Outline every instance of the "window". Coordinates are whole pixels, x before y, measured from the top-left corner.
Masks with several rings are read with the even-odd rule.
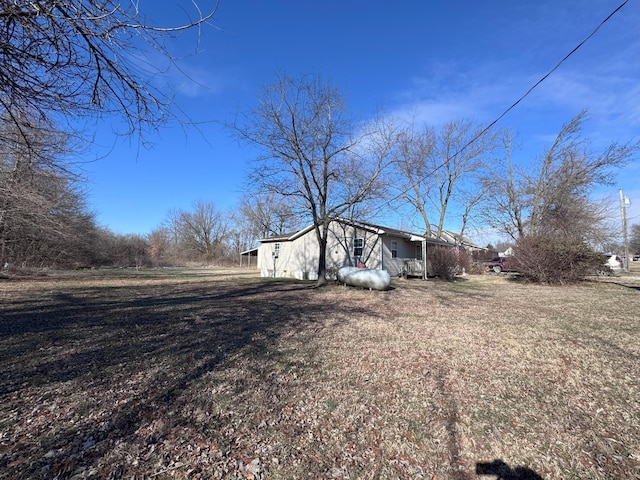
[[[422,260],[423,258],[422,254],[423,254],[422,244],[417,244],[415,248],[416,248],[415,256],[416,260]]]
[[[356,257],[362,257],[364,248],[364,239],[362,238],[354,238],[353,245],[353,256]]]
[[[391,241],[391,254],[392,258],[397,258],[398,250],[398,242],[396,241]]]
[[[273,254],[275,258],[277,258],[279,257],[280,247],[280,243],[275,243],[274,247],[274,251]]]

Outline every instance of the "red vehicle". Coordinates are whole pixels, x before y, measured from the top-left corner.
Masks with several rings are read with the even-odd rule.
[[[500,273],[504,271],[514,271],[512,267],[512,259],[509,257],[495,257],[490,261],[485,263],[487,269],[492,271],[496,273]]]

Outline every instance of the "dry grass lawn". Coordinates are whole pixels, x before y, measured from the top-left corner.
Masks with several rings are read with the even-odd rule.
[[[267,479],[329,478],[342,479],[619,479],[640,478],[640,285],[614,279],[561,288],[522,284],[494,275],[473,276],[458,282],[394,281],[392,290],[380,292],[337,286],[314,290],[308,283],[260,279],[250,274],[216,270],[166,271],[60,274],[28,279],[0,279],[0,479],[99,479],[230,478]]]

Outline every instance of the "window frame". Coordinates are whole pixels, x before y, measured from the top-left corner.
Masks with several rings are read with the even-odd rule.
[[[396,240],[391,240],[390,244],[391,258],[393,259],[398,258],[398,241]]]
[[[357,258],[362,257],[364,253],[365,240],[364,237],[354,237],[353,240],[353,256]],[[359,250],[359,254],[357,253]]]

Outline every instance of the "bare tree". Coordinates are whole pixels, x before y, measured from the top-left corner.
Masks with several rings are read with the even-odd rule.
[[[405,199],[420,215],[423,222],[426,235],[439,237],[444,228],[445,220],[450,218],[451,207],[457,207],[461,213],[462,227],[459,235],[463,235],[473,209],[479,204],[484,192],[477,188],[479,176],[486,164],[486,158],[495,148],[495,137],[487,133],[480,135],[481,129],[470,121],[457,120],[445,124],[440,131],[428,126],[417,132],[411,127],[406,129],[399,138],[396,164],[396,173],[400,179],[398,184]]]
[[[162,70],[170,68],[176,61],[167,47],[168,41],[187,31],[199,31],[215,14],[218,1],[209,2],[208,11],[201,10],[197,2],[192,2],[193,20],[165,28],[147,24],[138,7],[138,2],[118,2],[111,0],[22,0],[0,1],[0,152],[2,156],[0,168],[0,257],[6,259],[17,254],[16,245],[24,246],[27,238],[33,238],[31,252],[47,241],[56,246],[67,245],[61,239],[80,238],[69,229],[82,217],[71,218],[69,209],[84,202],[77,178],[65,159],[77,150],[81,136],[73,130],[79,126],[79,119],[99,118],[104,115],[118,115],[129,127],[122,134],[139,134],[141,140],[146,129],[155,129],[175,114],[171,95],[157,79]],[[85,211],[84,223],[93,221]],[[78,252],[82,249],[67,248],[68,252]],[[19,243],[9,238],[22,238]],[[67,219],[61,221],[63,211]]]
[[[356,135],[357,125],[347,117],[342,96],[331,84],[322,82],[318,77],[304,76],[298,80],[281,74],[274,83],[263,90],[258,107],[250,114],[238,119],[232,127],[241,139],[260,147],[264,154],[255,160],[251,181],[262,193],[283,196],[304,217],[313,222],[319,247],[318,287],[326,283],[326,249],[329,226],[332,220],[342,215],[355,205],[363,201],[375,191],[390,154],[392,145],[390,136],[376,125],[359,126],[360,130]]]
[[[178,234],[178,247],[182,255],[192,259],[197,259],[209,262],[223,258],[227,247],[230,228],[228,215],[217,209],[212,202],[197,201],[192,212],[183,211],[175,212],[171,219],[174,223],[172,230]]]
[[[622,165],[638,151],[638,144],[619,145],[614,142],[598,155],[591,150],[589,141],[580,136],[582,125],[586,118],[586,112],[582,112],[562,127],[551,146],[547,149],[539,160],[525,167],[514,165],[511,153],[511,137],[507,135],[505,144],[507,156],[500,169],[495,168],[490,176],[485,179],[483,185],[488,194],[484,215],[492,225],[515,240],[531,235],[551,235],[599,242],[604,241],[606,229],[599,228],[608,213],[604,207],[591,199],[590,195],[594,186],[611,184],[613,169]]]
[[[112,234],[111,243],[112,241],[112,248],[110,261],[113,266],[124,267],[134,267],[137,269],[147,266],[151,264],[149,257],[149,243],[148,239],[141,235],[135,234]]]
[[[231,228],[229,235],[230,243],[230,249],[236,259],[242,262],[240,253],[255,247],[261,239],[275,235],[280,235],[298,230],[302,224],[301,220],[292,207],[281,197],[271,194],[265,194],[247,193],[241,197],[237,208],[230,214]]]
[[[151,232],[148,236],[149,248],[149,256],[154,265],[159,266],[166,266],[174,264],[175,243],[173,242],[171,233],[169,229],[165,227],[158,227]]]
[[[514,163],[513,157],[514,143],[514,134],[509,130],[504,130],[500,137],[505,155],[503,160],[494,162],[488,170],[486,175],[481,181],[481,188],[485,193],[481,211],[481,217],[489,227],[516,240],[520,235],[520,231],[524,235],[526,216],[526,198],[523,192],[527,189],[523,182],[523,176]]]
[[[629,242],[629,246],[631,251],[635,254],[640,254],[640,222],[632,225],[630,229],[631,231]]]
[[[212,18],[219,4],[216,0],[206,12],[201,10],[197,2],[192,2],[196,19],[185,24],[163,27],[148,25],[138,8],[138,2],[119,2],[112,0],[16,0],[0,2],[0,115],[7,115],[19,129],[23,118],[37,116],[51,121],[72,116],[91,116],[112,113],[122,116],[129,126],[129,133],[140,132],[146,127],[155,128],[171,114],[171,98],[169,93],[159,89],[154,82],[154,75],[159,73],[157,63],[158,56],[174,62],[164,42],[188,30],[198,29]]]
[[[577,282],[601,268],[602,260],[595,250],[601,245],[605,245],[612,231],[606,220],[608,216],[606,206],[593,200],[591,196],[594,186],[611,183],[613,169],[623,164],[637,151],[638,145],[622,145],[612,144],[599,154],[592,152],[588,141],[580,136],[581,127],[587,115],[583,112],[564,125],[551,145],[537,161],[525,166],[516,166],[511,156],[510,138],[506,136],[507,158],[503,165],[503,171],[496,171],[483,183],[489,194],[484,214],[490,224],[512,237],[516,242],[514,250],[514,266],[524,277],[537,282],[562,284]]]
[[[246,223],[246,227],[255,241],[273,235],[279,235],[289,232],[293,232],[301,226],[300,217],[296,214],[292,205],[286,202],[286,199],[273,193],[257,194],[253,193],[244,195],[240,200],[236,216],[242,218]]]
[[[87,264],[90,258],[88,247],[92,243],[89,237],[95,229],[93,216],[86,206],[84,193],[80,188],[81,178],[72,171],[72,166],[62,160],[68,153],[69,137],[43,121],[28,121],[22,118],[19,127],[5,117],[0,117],[0,264],[17,263],[30,266],[39,265],[58,265]]]

